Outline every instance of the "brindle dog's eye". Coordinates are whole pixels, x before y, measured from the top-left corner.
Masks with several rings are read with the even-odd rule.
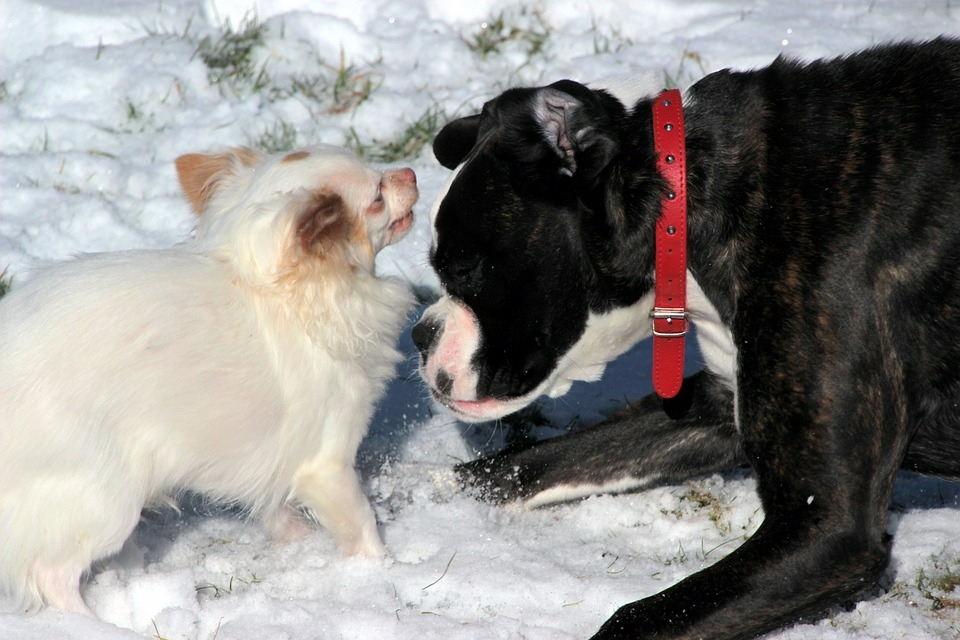
[[[454,263],[438,267],[438,273],[446,288],[451,294],[466,297],[476,294],[481,286],[484,266],[486,261],[483,257],[478,256],[472,262],[464,263]]]

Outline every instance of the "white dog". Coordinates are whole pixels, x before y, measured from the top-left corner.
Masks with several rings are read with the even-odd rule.
[[[362,491],[353,463],[376,403],[400,358],[395,344],[413,302],[410,292],[402,285],[374,277],[374,255],[409,231],[418,190],[413,170],[373,171],[343,149],[316,147],[273,158],[244,148],[217,155],[186,155],[176,160],[180,182],[200,221],[193,237],[171,249],[92,254],[42,268],[0,301],[0,587],[24,611],[47,605],[91,615],[79,592],[81,576],[98,559],[116,553],[137,525],[143,507],[188,490],[246,506],[278,538],[298,532],[298,508],[304,508],[329,531],[346,553],[383,554],[374,514]]]

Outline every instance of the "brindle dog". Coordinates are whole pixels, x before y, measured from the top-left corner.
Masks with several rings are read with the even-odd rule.
[[[940,38],[932,42],[891,44],[844,57],[805,64],[783,59],[757,71],[712,73],[685,94],[690,317],[696,325],[707,369],[686,379],[679,395],[668,401],[648,396],[603,424],[525,449],[505,451],[458,468],[465,483],[486,487],[492,499],[542,503],[611,488],[643,488],[749,463],[756,476],[765,518],[757,533],[727,557],[656,595],[622,606],[594,638],[752,638],[862,596],[884,573],[891,553],[886,514],[899,468],[956,479],[960,473],[960,42]],[[666,185],[656,169],[649,96],[635,99],[565,80],[548,87],[509,90],[484,105],[482,113],[452,122],[436,138],[437,159],[455,171],[433,212],[435,244],[430,256],[445,292],[414,330],[424,376],[437,399],[465,420],[489,419],[517,410],[541,394],[562,395],[574,378],[596,378],[604,363],[648,334],[654,272],[654,231]]]

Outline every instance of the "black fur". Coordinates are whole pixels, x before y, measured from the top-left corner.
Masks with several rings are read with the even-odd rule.
[[[569,482],[595,485],[631,476],[647,484],[674,482],[699,474],[749,463],[756,475],[766,518],[756,534],[728,557],[657,595],[623,606],[595,635],[596,640],[651,638],[751,638],[857,597],[883,574],[891,551],[885,523],[894,477],[900,467],[960,480],[960,42],[942,39],[922,44],[895,44],[809,65],[782,59],[759,71],[712,73],[692,87],[686,110],[689,204],[689,268],[732,335],[737,351],[737,427],[731,391],[709,371],[686,379],[681,397],[668,404],[649,396],[599,426],[520,450],[508,451],[459,467],[464,482],[485,486],[497,500],[521,499]],[[487,104],[481,115],[449,125],[435,141],[436,156],[449,167],[467,161],[439,209],[434,264],[447,291],[473,309],[481,325],[484,394],[508,398],[536,386],[556,356],[582,332],[587,311],[630,305],[649,290],[653,279],[653,230],[664,185],[655,171],[649,99],[626,108],[604,93],[566,82],[544,89],[510,90]],[[564,114],[568,147],[548,140],[529,114],[545,91],[566,94],[577,104]]]

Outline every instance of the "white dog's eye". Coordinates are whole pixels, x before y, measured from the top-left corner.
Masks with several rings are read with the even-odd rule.
[[[375,215],[381,213],[385,207],[385,202],[382,189],[382,181],[377,188],[376,194],[371,204],[368,208],[368,213]]]

